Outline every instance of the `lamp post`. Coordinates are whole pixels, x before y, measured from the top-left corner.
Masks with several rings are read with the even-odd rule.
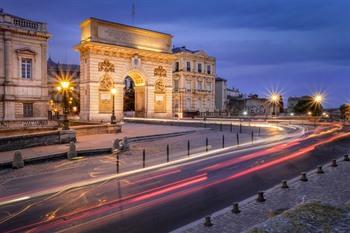
[[[273,110],[272,115],[274,116],[278,115],[276,113],[276,105],[279,103],[280,99],[280,95],[277,93],[272,93],[270,97],[270,102],[271,102],[273,106]]]
[[[316,122],[317,118],[319,115],[322,104],[324,100],[324,95],[320,94],[322,93],[319,93],[315,94],[312,98],[312,102],[315,107],[314,124],[315,129],[316,127]]]
[[[60,81],[58,86],[57,87],[58,92],[62,92],[63,96],[63,111],[64,115],[63,126],[63,130],[69,130],[68,110],[68,96],[69,92],[74,88],[71,86],[71,82],[67,80],[63,80],[61,81]]]
[[[117,91],[117,89],[115,88],[113,88],[109,91],[111,91],[112,97],[112,111],[111,120],[111,124],[116,124],[115,108],[115,95]]]

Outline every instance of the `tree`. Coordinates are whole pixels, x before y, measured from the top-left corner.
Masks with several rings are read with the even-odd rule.
[[[313,98],[309,96],[306,96],[298,101],[296,105],[294,107],[294,112],[298,114],[306,114],[309,112],[311,112],[313,116],[319,116],[322,114],[323,110],[323,106],[320,104],[314,104],[313,102]]]
[[[340,106],[341,118],[345,120],[346,120],[350,119],[350,104],[344,104]]]
[[[280,95],[279,100],[278,107],[279,105],[279,113],[283,113],[284,111],[284,104],[282,95]]]

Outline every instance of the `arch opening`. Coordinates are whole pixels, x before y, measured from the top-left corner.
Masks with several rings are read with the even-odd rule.
[[[145,80],[142,76],[141,74],[136,71],[130,71],[124,79],[124,88],[123,103],[123,107],[124,115],[126,116],[145,117],[146,115],[146,109],[145,100],[146,102],[145,93]]]

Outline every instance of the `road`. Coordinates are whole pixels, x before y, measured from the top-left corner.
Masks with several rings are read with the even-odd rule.
[[[17,201],[11,204],[0,206],[0,228],[2,232],[21,232],[29,230],[34,232],[167,232],[236,202],[253,195],[259,190],[264,190],[278,183],[283,179],[287,179],[314,168],[335,158],[336,154],[328,153],[320,153],[315,149],[323,145],[331,143],[348,136],[348,132],[319,130],[299,138],[295,138],[279,143],[224,153],[208,158],[204,158],[155,170],[107,180],[99,183],[75,188],[52,194]]]

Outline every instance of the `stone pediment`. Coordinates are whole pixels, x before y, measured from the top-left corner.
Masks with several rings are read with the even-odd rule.
[[[34,55],[38,54],[37,53],[29,48],[23,48],[19,49],[16,49],[16,53],[19,54]]]

